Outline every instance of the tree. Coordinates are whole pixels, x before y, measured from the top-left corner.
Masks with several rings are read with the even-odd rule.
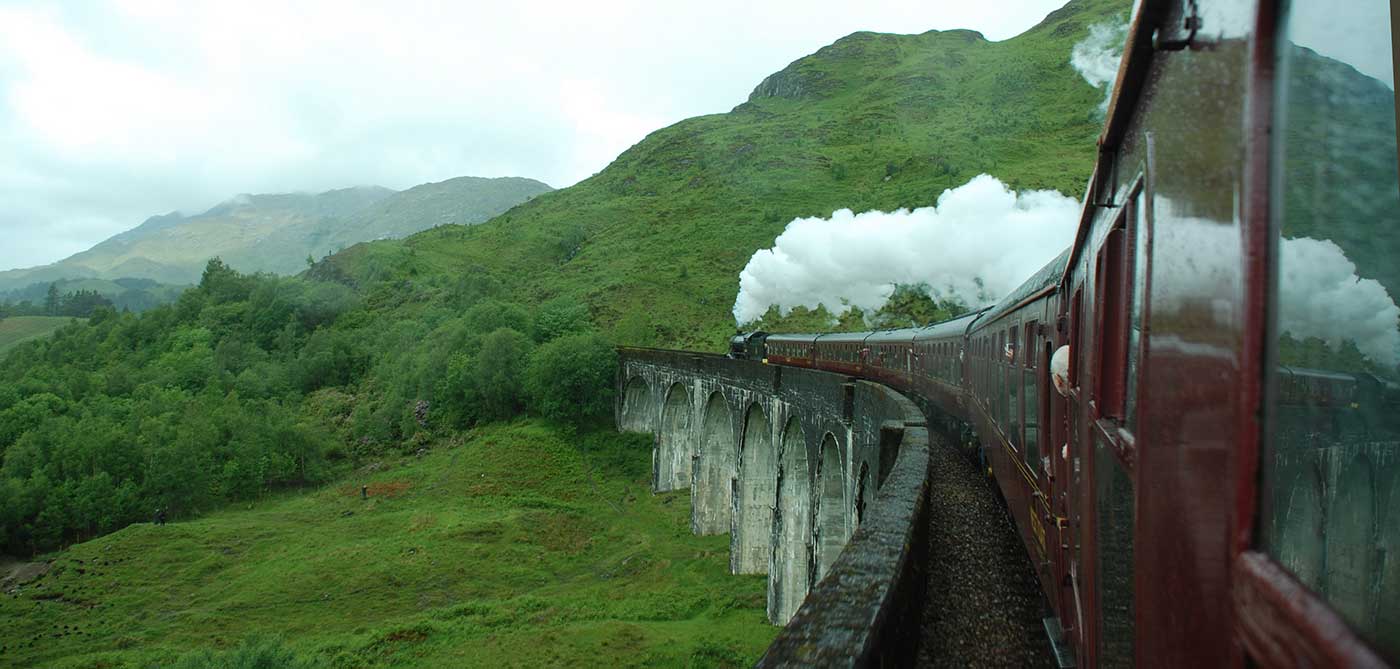
[[[613,402],[613,382],[616,371],[617,359],[615,350],[604,338],[595,333],[580,333],[561,337],[539,347],[531,358],[526,382],[533,409],[542,416],[567,423],[578,424],[606,416],[611,410]]]
[[[892,293],[884,305],[874,312],[871,319],[876,327],[917,327],[959,316],[968,310],[965,304],[956,299],[942,298],[925,283],[916,284],[896,284]]]
[[[521,410],[524,393],[524,381],[531,345],[530,339],[519,331],[509,328],[499,328],[483,338],[471,375],[473,388],[480,404],[480,416],[486,420],[498,420],[512,417]]]
[[[61,296],[57,287],[56,283],[50,283],[46,296],[44,309],[46,314],[51,316],[58,315],[59,310],[61,303]]]
[[[535,341],[542,343],[547,342],[565,335],[584,332],[593,328],[587,304],[564,297],[558,297],[546,302],[541,306],[535,321]]]

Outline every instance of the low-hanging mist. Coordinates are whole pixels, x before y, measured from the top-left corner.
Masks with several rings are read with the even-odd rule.
[[[1000,298],[1072,243],[1080,207],[1079,202],[1056,191],[1013,191],[993,176],[982,174],[960,187],[942,192],[935,206],[889,212],[872,211],[856,214],[845,208],[829,216],[794,219],[776,239],[772,248],[756,251],[740,275],[740,289],[732,313],[739,324],[752,322],[774,305],[784,314],[796,307],[816,308],[819,304],[837,315],[855,306],[869,313],[884,304],[897,284],[927,284],[936,298],[953,298],[971,306],[981,306]]]

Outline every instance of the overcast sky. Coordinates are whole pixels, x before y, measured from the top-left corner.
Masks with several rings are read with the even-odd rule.
[[[0,270],[55,261],[138,224],[150,215],[177,210],[195,214],[239,192],[317,191],[362,183],[399,188],[460,176],[528,176],[562,188],[595,173],[647,133],[691,116],[729,111],[765,76],[857,29],[913,34],[931,29],[974,28],[995,40],[1010,38],[1037,23],[1064,0],[812,2],[808,0],[671,2],[356,3],[340,1],[213,4],[132,0],[57,3],[0,1]]]

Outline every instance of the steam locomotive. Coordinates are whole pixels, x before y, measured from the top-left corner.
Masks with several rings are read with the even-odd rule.
[[[1389,27],[1364,19],[1383,2],[1144,0],[1133,19],[1074,244],[995,305],[926,327],[839,334],[741,333],[730,341],[730,355],[837,372],[883,382],[918,398],[931,414],[965,425],[1009,507],[1071,656],[1080,666],[1380,666],[1400,661],[1400,392],[1394,314],[1382,313],[1379,339],[1360,341],[1367,324],[1342,312],[1308,321],[1305,311],[1334,308],[1336,299],[1298,293],[1289,277],[1313,268],[1280,249],[1292,239],[1335,240],[1361,277],[1337,294],[1379,277],[1400,253],[1400,218],[1393,89],[1353,68],[1358,43],[1388,54]]]

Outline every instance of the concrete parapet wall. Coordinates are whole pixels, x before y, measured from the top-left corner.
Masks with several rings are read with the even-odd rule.
[[[690,488],[693,532],[704,534],[731,533],[731,570],[735,573],[767,573],[769,620],[787,625],[763,659],[764,666],[856,664],[903,656],[914,644],[903,629],[911,624],[917,632],[919,607],[903,600],[920,598],[926,578],[922,560],[929,438],[922,414],[914,404],[890,388],[837,374],[687,352],[621,348],[616,415],[619,429],[653,433],[653,486],[658,493]]]

